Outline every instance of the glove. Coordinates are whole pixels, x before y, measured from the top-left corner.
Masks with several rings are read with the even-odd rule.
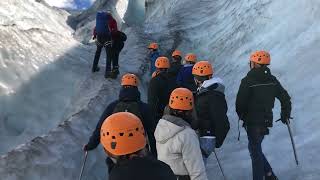
[[[91,147],[89,144],[87,144],[83,146],[83,151],[90,151],[96,148]]]

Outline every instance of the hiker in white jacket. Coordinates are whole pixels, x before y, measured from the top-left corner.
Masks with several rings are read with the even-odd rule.
[[[156,128],[155,132],[156,146],[158,154],[158,159],[164,162],[169,165],[177,177],[178,180],[207,180],[206,169],[203,161],[199,143],[198,137],[194,130],[190,126],[189,122],[191,122],[192,118],[192,113],[194,101],[192,92],[185,88],[176,88],[171,94],[169,102],[170,112],[168,115],[164,115],[160,120]]]

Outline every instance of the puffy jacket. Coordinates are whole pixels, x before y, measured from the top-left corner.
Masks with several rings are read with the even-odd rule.
[[[199,132],[201,136],[216,136],[216,146],[217,148],[221,147],[228,132],[230,128],[230,125],[228,120],[227,113],[228,108],[224,93],[225,88],[223,82],[220,78],[212,78],[212,79],[205,81],[200,88],[198,88],[197,94],[195,100]]]
[[[156,125],[150,113],[150,111],[148,105],[144,103],[140,100],[140,93],[138,89],[139,88],[122,88],[119,95],[119,99],[111,103],[105,110],[101,116],[98,123],[97,124],[96,128],[92,134],[88,143],[89,150],[90,149],[95,149],[100,143],[100,130],[103,123],[105,119],[109,116],[113,114],[114,109],[118,103],[118,102],[123,101],[135,101],[139,103],[142,116],[141,120],[147,133],[147,134],[153,155],[156,155],[156,145],[154,136],[154,132]]]
[[[154,50],[151,54],[150,52],[150,71],[151,75],[154,71],[156,71],[155,63],[157,58],[161,55],[160,54],[157,50],[155,52]]]
[[[129,160],[123,160],[117,163],[112,170],[109,176],[109,180],[176,180],[176,178],[169,166],[161,161],[146,157],[134,157],[133,159]]]
[[[237,95],[236,104],[236,111],[240,119],[244,120],[245,126],[253,126],[272,127],[273,123],[273,114],[272,110],[274,106],[275,98],[279,99],[281,103],[281,118],[286,119],[290,117],[291,111],[291,99],[289,95],[277,79],[277,78],[272,75],[268,67],[262,67],[250,70],[246,77],[242,79],[240,87]]]
[[[170,115],[164,115],[157,125],[155,132],[156,143],[158,155],[158,159],[164,162],[170,166],[173,171],[175,175],[184,176],[188,175],[191,180],[207,180],[206,171],[201,152],[198,137],[194,130],[190,126],[187,122],[180,118]]]
[[[153,78],[151,80],[149,84],[148,93],[148,104],[151,110],[153,115],[156,122],[162,117],[164,109],[168,103],[169,101],[170,91],[171,93],[172,89],[171,85],[169,85],[168,74],[165,72],[159,72],[159,74]]]
[[[192,74],[192,70],[194,65],[192,64],[185,64],[183,68],[182,67],[178,75],[176,80],[178,85],[178,86],[186,88],[193,92],[195,92],[197,89],[197,87],[194,81],[194,76]]]

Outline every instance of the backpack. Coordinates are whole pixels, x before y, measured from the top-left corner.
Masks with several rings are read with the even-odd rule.
[[[113,111],[113,113],[122,112],[129,112],[135,115],[141,119],[142,119],[142,115],[140,110],[140,106],[138,102],[134,101],[130,101],[124,102],[126,101],[121,101],[117,103]]]
[[[127,40],[127,35],[123,32],[119,31],[120,36],[120,40],[124,42],[125,41]]]
[[[99,35],[110,35],[110,32],[108,24],[109,24],[110,15],[106,12],[97,12],[96,17],[96,33]]]

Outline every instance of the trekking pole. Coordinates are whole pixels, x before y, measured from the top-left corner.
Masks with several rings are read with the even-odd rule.
[[[295,160],[297,165],[299,165],[297,154],[294,141],[291,128],[289,119],[294,119],[291,117],[285,121],[288,123],[286,123],[289,133],[290,137],[293,150]],[[276,121],[277,122],[281,120],[281,119],[281,118]]]
[[[299,165],[297,154],[294,141],[292,134],[292,132],[288,119],[287,121],[287,125],[290,137],[293,150],[295,159],[297,165]]]
[[[88,151],[85,151],[85,155],[84,159],[81,170],[79,178],[79,180],[81,180],[83,173],[86,162],[88,154]]]
[[[220,161],[217,155],[215,150],[213,151],[217,160],[219,168],[225,180],[227,180],[221,165],[220,162]]]

